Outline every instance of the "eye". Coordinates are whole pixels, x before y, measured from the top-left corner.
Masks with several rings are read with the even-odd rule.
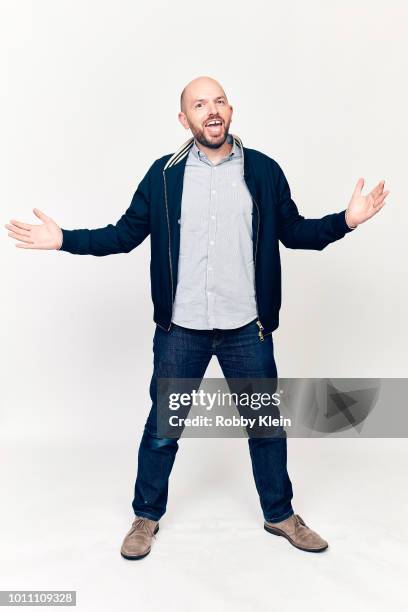
[[[217,101],[219,102],[217,103],[225,104],[225,101],[223,99],[221,99]]]
[[[202,103],[197,103],[195,106],[195,108],[201,108],[203,106]]]

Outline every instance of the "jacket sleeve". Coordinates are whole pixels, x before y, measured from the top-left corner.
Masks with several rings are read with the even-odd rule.
[[[63,240],[60,250],[74,254],[85,255],[104,256],[112,254],[127,253],[143,242],[150,232],[150,178],[152,166],[140,183],[128,208],[115,225],[110,224],[105,227],[94,229],[80,229],[68,230],[62,228]]]
[[[292,199],[289,185],[283,171],[277,163],[278,231],[278,236],[280,240],[286,247],[296,249],[305,249],[322,250],[329,244],[344,237],[346,233],[353,231],[347,224],[345,220],[345,209],[340,212],[326,215],[321,218],[313,219],[307,219],[299,213],[298,209],[295,203]]]

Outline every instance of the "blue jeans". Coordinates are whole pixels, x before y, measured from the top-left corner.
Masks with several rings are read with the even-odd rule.
[[[216,355],[225,378],[277,378],[277,372],[274,357],[272,336],[268,335],[260,342],[256,321],[242,327],[231,330],[192,330],[175,325],[167,332],[156,326],[153,343],[154,367],[150,387],[152,406],[144,430],[138,453],[138,469],[132,506],[135,514],[158,521],[166,511],[169,478],[178,448],[178,439],[157,437],[157,378],[189,378],[202,379],[212,355]],[[292,486],[287,470],[287,442],[285,437],[248,438],[248,442],[254,478],[265,520],[278,523],[293,514],[291,502],[293,495]]]

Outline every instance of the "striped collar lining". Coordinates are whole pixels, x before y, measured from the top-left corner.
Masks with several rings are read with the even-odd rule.
[[[194,137],[191,137],[171,156],[164,167],[163,171],[175,165],[187,156],[194,142]],[[241,149],[243,154],[243,145],[241,139],[236,135],[232,134],[234,141]]]

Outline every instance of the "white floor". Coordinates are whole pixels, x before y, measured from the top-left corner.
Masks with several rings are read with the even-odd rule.
[[[294,489],[293,506],[309,525],[329,541],[330,548],[322,554],[305,553],[263,530],[261,513],[252,477],[246,440],[182,440],[171,481],[168,512],[163,519],[151,554],[142,561],[128,562],[119,555],[119,548],[132,520],[131,506],[138,442],[113,445],[79,442],[30,445],[15,441],[2,444],[1,509],[1,590],[77,590],[77,609],[88,611],[128,610],[131,605],[142,612],[195,610],[251,611],[256,609],[353,611],[402,609],[407,568],[407,440],[384,440],[310,440],[288,439],[289,471]]]

